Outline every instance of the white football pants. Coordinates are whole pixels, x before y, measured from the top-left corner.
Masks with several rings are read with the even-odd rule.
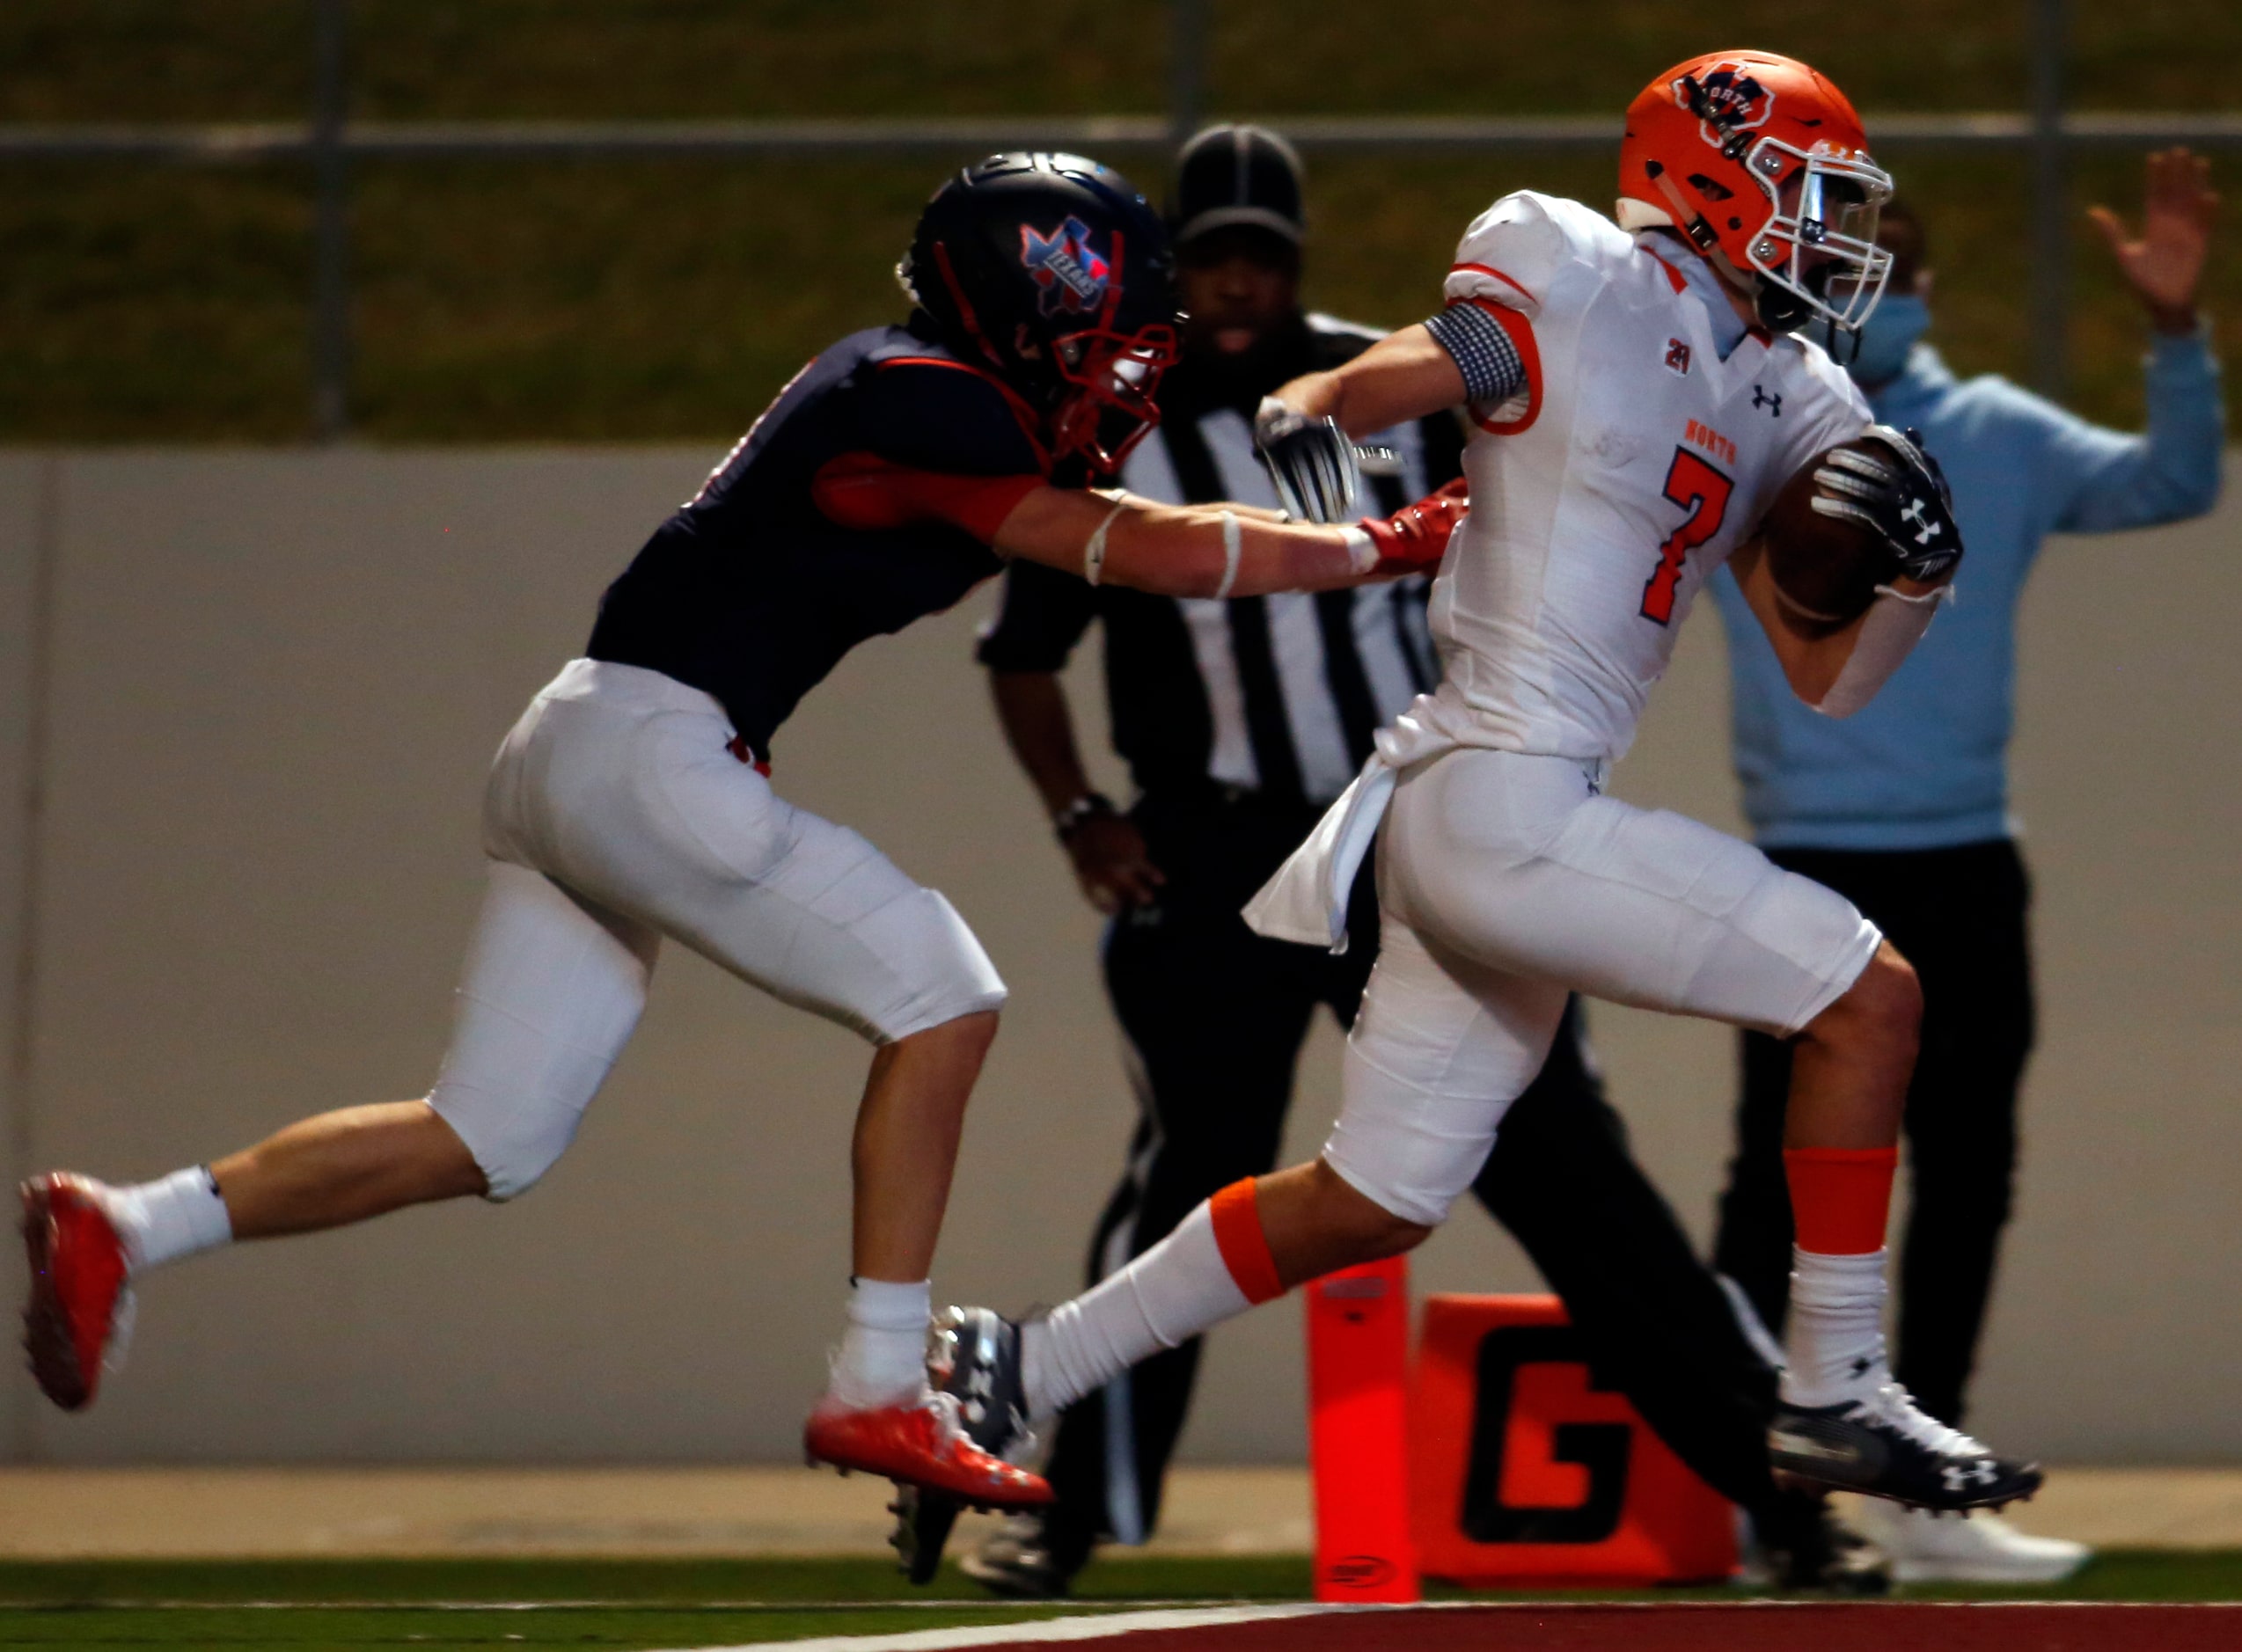
[[[1672,812],[1644,810],[1599,793],[1596,764],[1467,747],[1429,760],[1402,774],[1379,844],[1381,947],[1346,1050],[1343,1107],[1322,1156],[1346,1181],[1385,1209],[1414,1223],[1436,1225],[1480,1171],[1505,1110],[1541,1070],[1570,990],[1637,1006],[1711,1018],[1784,1035],[1798,1031],[1845,991],[1868,965],[1882,937],[1846,900],[1819,884],[1777,867],[1753,846]]]
[[[430,1103],[472,1151],[496,1200],[524,1192],[558,1159],[639,1020],[662,936],[676,939],[754,985],[883,1043],[1002,1004],[1006,990],[978,940],[943,896],[915,884],[860,835],[779,800],[766,778],[727,749],[735,732],[713,698],[655,671],[577,659],[535,698],[500,749],[485,795],[485,846],[492,859],[488,890],[458,990],[457,1029]]]

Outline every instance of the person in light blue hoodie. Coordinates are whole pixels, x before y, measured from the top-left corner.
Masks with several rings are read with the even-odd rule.
[[[2146,369],[2148,431],[2134,435],[2095,426],[1995,375],[1959,380],[1928,342],[1931,281],[1922,223],[1898,201],[1886,207],[1879,239],[1895,256],[1891,281],[1848,366],[1884,424],[1916,428],[1948,476],[1967,553],[1953,603],[1870,706],[1844,721],[1820,718],[1789,692],[1776,658],[1730,574],[1711,581],[1728,633],[1735,763],[1756,843],[1777,862],[1848,895],[1916,964],[1926,995],[1923,1044],[1905,1116],[1915,1195],[1900,1273],[1897,1376],[1928,1413],[1959,1427],[2011,1198],[2018,1091],[2034,1030],[2025,870],[2009,812],[2006,757],[2011,730],[2015,618],[2026,577],[2047,534],[2107,532],[2172,523],[2209,512],[2217,497],[2224,437],[2220,376],[2195,300],[2216,204],[2204,162],[2178,149],[2148,158],[2145,222],[2138,238],[2107,208],[2092,209],[2127,281],[2148,307],[2154,332]],[[1720,1209],[1714,1265],[1737,1283],[1770,1327],[1784,1319],[1791,1230],[1780,1153],[1790,1047],[1745,1033],[1737,1151]],[[1901,1579],[2033,1580],[2063,1576],[2088,1558],[2084,1546],[2025,1536],[1992,1517],[1944,1523],[1898,1513],[1879,1534]]]

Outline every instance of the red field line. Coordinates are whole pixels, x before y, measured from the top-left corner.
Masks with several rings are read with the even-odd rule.
[[[1357,1612],[1067,1638],[1068,1652],[2236,1652],[2242,1645],[2242,1605],[2080,1604],[1739,1604],[1495,1605]],[[999,1633],[988,1641],[957,1644],[955,1652],[992,1652],[1019,1642]]]

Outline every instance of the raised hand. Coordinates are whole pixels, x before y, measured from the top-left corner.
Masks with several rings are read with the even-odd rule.
[[[2151,154],[2147,159],[2144,212],[2140,237],[2135,238],[2118,215],[2101,204],[2089,208],[2089,214],[2106,238],[2126,279],[2147,305],[2159,331],[2190,332],[2196,324],[2194,303],[2219,200],[2209,185],[2209,163],[2182,147]]]

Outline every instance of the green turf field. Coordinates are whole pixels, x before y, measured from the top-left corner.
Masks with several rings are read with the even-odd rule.
[[[523,1643],[615,1648],[692,1647],[971,1625],[1128,1604],[1304,1598],[1309,1576],[1304,1558],[1120,1560],[1085,1574],[1081,1597],[1064,1608],[997,1604],[951,1573],[927,1590],[912,1590],[880,1561],[128,1562],[0,1564],[0,1645],[256,1647],[261,1648],[487,1646]],[[2040,1590],[1909,1590],[1907,1597],[2216,1600],[2242,1598],[2242,1552],[2112,1552],[2066,1584]],[[1733,1598],[1726,1590],[1672,1590],[1619,1598]]]
[[[930,164],[626,162],[370,164],[360,169],[354,209],[357,427],[377,441],[728,440],[807,355],[841,332],[896,314],[890,269],[938,167]],[[841,9],[802,0],[663,0],[626,7],[586,0],[357,0],[351,85],[361,113],[391,119],[1157,113],[1164,98],[1166,7],[1154,0],[868,0]],[[311,213],[307,175],[284,165],[206,172],[140,164],[0,165],[0,442],[294,440],[305,434]],[[2025,0],[1807,8],[1762,0],[1588,0],[1559,8],[1215,0],[1210,103],[1220,113],[1616,112],[1649,73],[1689,51],[1747,39],[1805,55],[1836,74],[1868,110],[2022,107]],[[0,9],[0,121],[296,119],[308,102],[308,19],[303,0],[14,0]],[[1516,157],[1320,161],[1312,178],[1311,303],[1386,325],[1423,314],[1462,223],[1496,194],[1529,185],[1601,201],[1609,192],[1605,160]],[[1938,340],[1963,369],[2024,370],[2026,174],[2019,159],[1901,157],[1894,164],[1929,216],[1940,274]],[[2231,103],[2225,69],[2242,48],[2242,11],[2226,0],[2165,0],[2154,8],[2073,7],[2072,97],[2079,108],[2211,109]],[[2141,325],[2081,220],[2072,343],[2077,405],[2103,418],[2136,418]],[[2113,156],[2081,163],[2074,197],[2131,202],[2137,161]],[[2242,298],[2242,246],[2213,267],[2215,311]],[[1132,157],[1141,183],[1158,187],[1158,161]]]

